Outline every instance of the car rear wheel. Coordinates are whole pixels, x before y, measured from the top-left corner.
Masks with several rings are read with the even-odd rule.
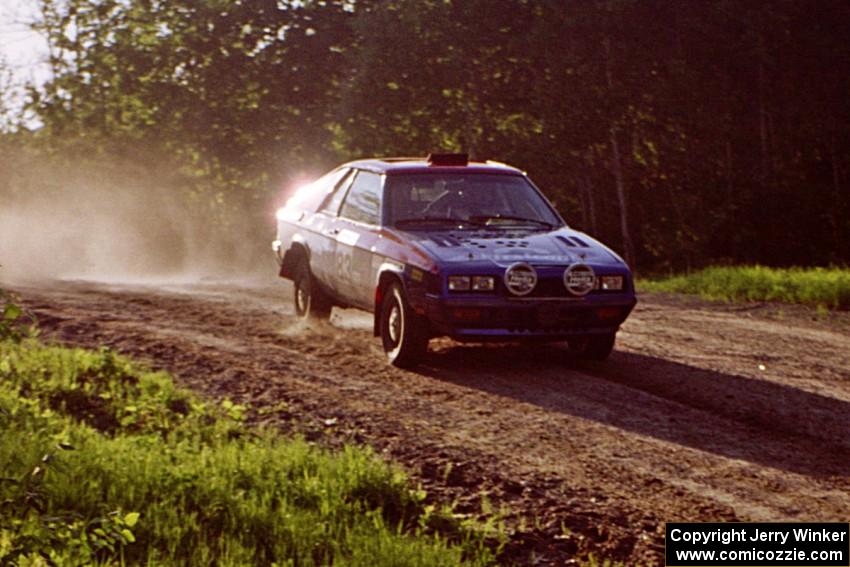
[[[381,304],[380,319],[380,333],[384,350],[390,363],[398,367],[407,368],[415,365],[423,356],[427,350],[428,336],[427,321],[422,317],[417,315],[408,303],[401,285],[395,281],[386,288]]]
[[[306,260],[302,260],[296,268],[294,280],[294,307],[296,315],[299,319],[327,320],[330,316],[332,305],[330,298],[322,291],[312,274]]]
[[[600,335],[593,335],[572,340],[569,343],[570,349],[584,359],[600,361],[607,359],[613,350],[615,342],[615,333]]]

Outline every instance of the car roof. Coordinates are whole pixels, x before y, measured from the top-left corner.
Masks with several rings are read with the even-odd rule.
[[[467,165],[440,165],[430,164],[427,157],[386,157],[363,159],[349,162],[341,166],[366,170],[381,174],[420,173],[454,172],[461,173],[482,173],[516,175],[524,175],[524,172],[509,165],[493,161],[479,162],[470,161]]]

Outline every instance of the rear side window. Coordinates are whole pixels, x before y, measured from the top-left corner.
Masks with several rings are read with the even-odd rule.
[[[373,225],[380,225],[381,221],[382,188],[381,177],[371,172],[359,171],[353,182],[340,211],[340,216],[355,221]]]
[[[343,174],[334,178],[334,183],[332,191],[326,197],[321,205],[320,210],[325,212],[333,216],[336,216],[343,198],[353,176],[351,169],[342,169]]]

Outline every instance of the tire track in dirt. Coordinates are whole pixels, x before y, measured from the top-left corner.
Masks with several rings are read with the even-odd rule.
[[[183,383],[211,397],[227,397],[257,407],[257,419],[332,445],[362,442],[406,466],[436,500],[456,501],[459,513],[480,514],[483,500],[512,512],[506,520],[511,537],[504,558],[527,564],[534,555],[541,563],[564,564],[591,552],[632,563],[661,563],[664,520],[845,520],[850,503],[847,450],[850,401],[846,334],[798,320],[778,322],[698,305],[679,305],[657,296],[643,301],[625,326],[617,350],[607,363],[583,363],[558,347],[461,346],[444,339],[434,341],[431,358],[414,373],[385,365],[365,317],[345,313],[331,325],[304,326],[292,321],[286,285],[204,284],[154,287],[63,282],[18,288],[30,306],[37,311],[49,336],[77,345],[106,344],[174,372]]]

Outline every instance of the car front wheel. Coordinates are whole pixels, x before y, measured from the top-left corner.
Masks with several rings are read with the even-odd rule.
[[[406,298],[402,286],[395,281],[386,289],[381,303],[380,320],[380,333],[384,350],[390,363],[398,367],[406,368],[415,365],[427,351],[428,335],[427,321],[413,311]]]
[[[332,305],[330,298],[322,291],[312,274],[306,261],[302,260],[297,267],[294,279],[294,307],[296,315],[299,319],[327,320],[330,316]]]

